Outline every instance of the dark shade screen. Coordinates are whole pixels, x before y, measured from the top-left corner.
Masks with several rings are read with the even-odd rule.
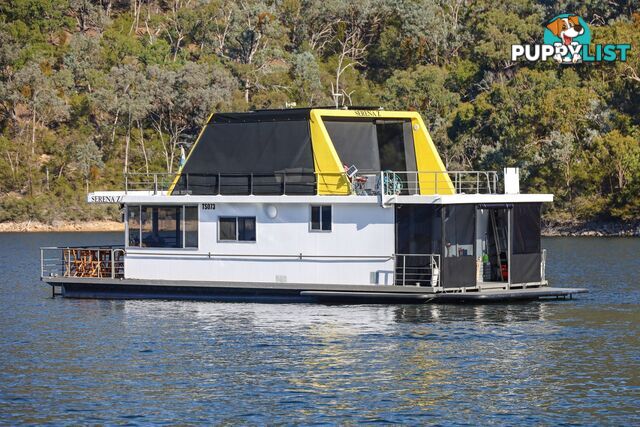
[[[538,283],[541,279],[541,203],[515,203],[513,209],[513,232],[511,264],[511,279],[512,283]]]
[[[344,165],[349,166],[354,165],[360,172],[369,171],[380,171],[380,159],[378,149],[378,143],[375,123],[372,120],[362,121],[331,119],[324,119],[325,126],[337,153]]]
[[[280,194],[284,193],[286,178],[287,194],[315,194],[314,166],[309,125],[305,119],[296,121],[212,123],[207,126],[201,138],[195,147],[182,171],[182,175],[174,190],[177,195],[188,190],[192,194]]]
[[[513,254],[522,254],[539,253],[541,250],[541,203],[519,203],[514,205],[513,212],[514,217],[513,250]]]

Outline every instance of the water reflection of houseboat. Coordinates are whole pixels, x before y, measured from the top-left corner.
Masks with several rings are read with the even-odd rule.
[[[89,193],[88,202],[115,202],[123,205],[126,227],[123,247],[67,248],[42,248],[42,279],[68,297],[137,298],[141,297],[234,300],[326,302],[407,302],[530,299],[570,296],[583,290],[551,288],[545,278],[545,255],[540,242],[541,204],[554,200],[551,194],[519,194],[518,169],[505,169],[504,182],[500,183],[496,171],[446,171],[419,113],[359,108],[355,109],[296,109],[214,114],[200,134],[178,175],[126,175],[124,191]]]

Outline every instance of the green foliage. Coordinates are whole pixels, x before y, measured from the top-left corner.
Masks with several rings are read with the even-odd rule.
[[[181,145],[188,148],[211,112],[283,107],[289,101],[301,106],[331,105],[334,91],[342,94],[341,103],[420,111],[448,168],[500,169],[505,166],[522,166],[526,190],[555,193],[556,200],[550,214],[558,218],[590,219],[604,217],[631,220],[640,218],[640,101],[640,17],[636,2],[585,1],[479,0],[369,0],[349,3],[341,0],[229,0],[189,1],[8,0],[0,2],[0,221],[21,220],[89,219],[117,215],[116,209],[87,207],[83,199],[87,184],[93,189],[122,188],[124,170],[142,172],[175,172]],[[539,43],[547,19],[564,12],[580,13],[590,25],[595,43],[632,43],[627,62],[558,66],[554,64],[513,64],[509,57],[511,43]]]

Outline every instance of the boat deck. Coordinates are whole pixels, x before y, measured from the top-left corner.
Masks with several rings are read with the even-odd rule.
[[[44,277],[44,281],[53,287],[55,294],[70,298],[137,299],[176,299],[222,301],[283,302],[356,303],[406,303],[421,304],[430,302],[435,303],[478,303],[524,301],[553,298],[572,298],[573,294],[586,293],[587,289],[573,288],[557,288],[546,286],[504,290],[487,290],[471,292],[438,292],[435,288],[414,286],[346,285],[276,283],[201,282],[183,281],[150,281],[146,280],[74,277]],[[61,289],[60,293],[55,293],[56,288]]]
[[[519,289],[499,290],[485,290],[477,292],[455,293],[443,293],[437,294],[435,302],[443,302],[441,303],[453,302],[457,303],[466,302],[480,303],[485,302],[504,302],[522,300],[549,299],[561,299],[572,298],[574,294],[587,293],[589,290],[582,288],[563,288],[544,286],[543,287]]]

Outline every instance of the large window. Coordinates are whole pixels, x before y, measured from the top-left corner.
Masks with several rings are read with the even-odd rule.
[[[245,242],[256,242],[256,217],[219,217],[219,241],[226,242],[238,241]]]
[[[184,240],[186,248],[198,248],[198,206],[184,206],[184,234],[185,238]]]
[[[332,227],[332,209],[330,205],[323,205],[321,206],[311,206],[311,218],[310,229],[313,231],[331,231]]]
[[[445,207],[444,225],[445,257],[458,257],[473,256],[474,252],[473,248],[475,228],[475,206],[471,205],[454,205]]]
[[[198,206],[127,206],[128,246],[135,247],[180,248],[198,248]]]

